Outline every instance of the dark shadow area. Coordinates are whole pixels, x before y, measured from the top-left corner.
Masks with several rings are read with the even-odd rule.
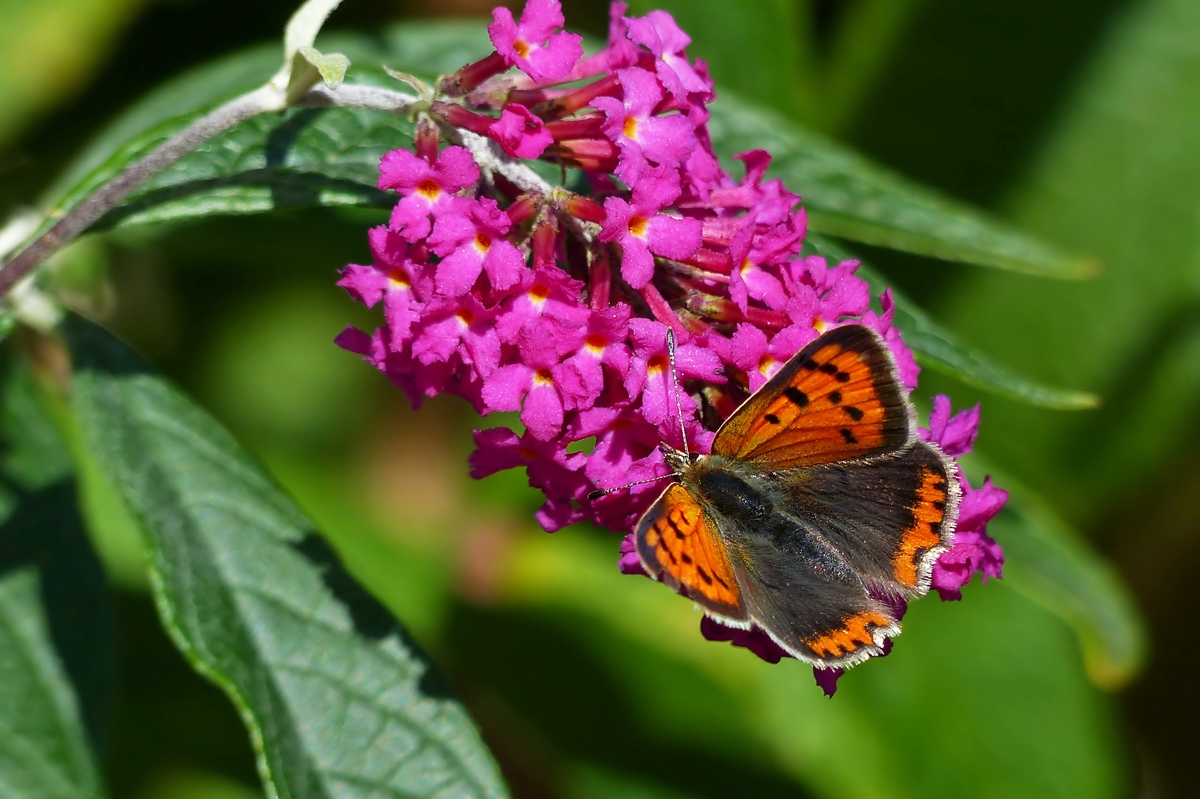
[[[1200,733],[1193,721],[1200,712],[1200,694],[1188,687],[1194,685],[1200,646],[1190,631],[1194,625],[1195,565],[1200,559],[1200,511],[1195,498],[1200,495],[1200,460],[1194,452],[1174,462],[1156,482],[1131,497],[1109,516],[1101,533],[1148,622],[1151,648],[1148,663],[1136,681],[1121,695],[1121,704],[1127,716],[1129,732],[1142,758],[1143,796],[1191,796],[1195,753],[1200,750]]]
[[[1179,345],[1200,338],[1200,303],[1194,303],[1161,318],[1150,333],[1144,334],[1138,350],[1128,356],[1124,364],[1113,371],[1119,377],[1103,390],[1104,403],[1100,408],[1083,418],[1065,453],[1072,468],[1085,470],[1103,455],[1105,447],[1112,444],[1111,430],[1119,429],[1138,414],[1145,412],[1150,392],[1157,388],[1152,377],[1171,365],[1170,360],[1179,354]],[[1137,489],[1158,476],[1150,474],[1130,474],[1125,488]],[[1183,396],[1194,405],[1186,416],[1200,424],[1200,405],[1189,392]],[[1197,430],[1197,423],[1175,432],[1182,438],[1192,439]],[[1159,464],[1160,468],[1167,469],[1169,464]]]
[[[493,695],[490,702],[471,703],[472,712],[481,720],[484,734],[513,785],[531,784],[527,772],[536,768],[544,782],[538,795],[561,795],[545,786],[547,772],[552,777],[572,764],[591,763],[616,773],[665,786],[689,796],[718,798],[740,796],[770,799],[806,796],[804,791],[761,759],[752,759],[735,752],[724,753],[717,748],[687,747],[641,725],[648,714],[632,704],[631,693],[582,640],[593,621],[575,614],[512,610],[487,610],[458,605],[449,622],[445,640],[453,652],[456,681],[485,687]],[[621,658],[659,676],[664,674],[687,695],[711,697],[712,702],[694,712],[731,741],[751,734],[739,728],[731,697],[728,715],[719,706],[724,689],[698,672],[623,640]],[[513,738],[521,738],[521,757],[514,757]],[[614,644],[597,633],[597,646]],[[474,689],[464,687],[464,693],[472,700]],[[531,752],[543,755],[531,762]]]
[[[192,670],[166,634],[149,596],[119,592],[116,596],[117,684],[118,692],[109,757],[106,763],[106,778],[112,797],[134,797],[163,772],[197,770],[222,775],[258,790],[260,785],[245,727],[227,696]]]
[[[956,0],[932,0],[916,15],[890,68],[861,107],[866,110],[846,133],[847,142],[910,177],[938,187],[959,197],[984,206],[993,204],[1021,172],[1073,89],[1083,66],[1115,15],[1127,7],[1129,0],[1015,0],[1003,3],[960,2]]]
[[[112,604],[104,572],[91,546],[76,506],[76,482],[66,478],[39,491],[28,493],[17,491],[17,507],[0,528],[0,578],[19,569],[36,569],[40,586],[42,604],[54,648],[79,701],[84,726],[94,750],[101,759],[108,748],[116,678]]]

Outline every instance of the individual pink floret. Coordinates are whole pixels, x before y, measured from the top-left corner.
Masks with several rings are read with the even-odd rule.
[[[647,173],[634,190],[632,203],[618,197],[610,197],[605,200],[604,207],[606,216],[600,236],[602,242],[616,241],[620,246],[622,254],[621,276],[635,289],[643,287],[654,274],[654,255],[681,261],[693,255],[702,243],[702,225],[698,220],[671,216],[658,212],[679,196],[678,177],[676,171],[659,168]]]
[[[893,323],[895,310],[895,304],[891,294],[891,290],[887,289],[880,298],[880,303],[883,310],[883,314],[877,314],[871,310],[867,310],[862,314],[861,322],[874,329],[884,338],[896,361],[901,382],[912,391],[916,386],[920,369],[912,352],[903,341],[898,330]]]
[[[691,40],[680,28],[668,12],[655,9],[643,17],[626,19],[631,40],[648,48],[656,57],[656,72],[664,87],[678,99],[684,100],[689,92],[710,92],[712,88],[711,82],[697,73],[688,62],[685,51]]]
[[[517,343],[521,360],[501,367],[485,381],[482,395],[487,411],[521,411],[521,420],[537,440],[548,441],[558,436],[563,427],[565,411],[561,387],[561,354],[578,346],[576,338],[582,338],[580,329],[557,326],[557,336],[545,335],[546,327],[535,331],[527,328],[519,335]]]
[[[964,494],[960,508],[954,546],[940,557],[934,566],[931,583],[943,600],[952,601],[961,599],[961,590],[977,572],[985,583],[990,578],[1001,578],[1004,559],[1003,549],[986,533],[986,524],[999,513],[1007,501],[1008,493],[1002,489],[995,487],[989,477],[979,489],[972,489],[963,478]]]
[[[458,361],[471,366],[479,377],[485,379],[500,366],[500,343],[492,323],[493,314],[470,294],[459,298],[441,300],[430,304],[426,311],[426,324],[413,341],[412,354],[422,364]]]
[[[403,197],[393,211],[389,225],[409,242],[415,242],[429,235],[431,227],[430,216],[437,216],[451,206],[451,201],[458,192],[476,183],[479,179],[479,168],[468,151],[464,147],[451,146],[442,151],[433,165],[407,150],[394,150],[384,155],[381,162],[381,174],[377,185],[381,190],[396,189]]]
[[[648,163],[673,168],[680,166],[696,148],[696,138],[693,124],[682,114],[658,115],[654,113],[663,99],[662,87],[654,74],[640,68],[632,67],[618,72],[623,92],[623,99],[600,97],[593,100],[592,106],[604,112],[606,119],[604,130],[606,136],[621,149],[621,159],[615,173],[617,177],[632,186],[637,182]]]
[[[368,235],[375,262],[370,266],[348,265],[342,272],[342,278],[337,284],[369,308],[383,301],[388,334],[388,347],[398,349],[410,339],[413,326],[421,319],[424,307],[423,299],[432,294],[427,265],[410,259],[408,243],[384,226],[372,228]]]
[[[537,159],[553,141],[553,136],[546,128],[542,119],[534,115],[525,106],[518,104],[508,104],[502,111],[499,118],[488,128],[488,135],[500,144],[504,151],[511,156],[526,159]]]
[[[617,380],[624,381],[629,371],[631,354],[627,343],[631,310],[627,304],[621,303],[615,306],[591,312],[583,340],[577,350],[564,361],[560,385],[569,409],[588,410],[603,396],[605,383],[605,366]]]
[[[559,0],[527,0],[519,26],[514,20],[511,11],[504,7],[496,7],[493,12],[493,23],[488,26],[489,35],[496,50],[510,66],[515,65],[536,82],[555,81],[567,77],[583,54],[582,37],[577,34],[560,31],[565,23]]]
[[[519,283],[526,270],[524,257],[514,245],[505,239],[511,225],[509,218],[492,199],[485,198],[465,204],[459,209],[466,213],[448,212],[438,217],[428,240],[431,251],[442,259],[436,268],[436,285],[438,293],[453,296],[461,296],[470,290],[482,272],[486,271],[491,288],[505,290]]]
[[[676,413],[674,398],[676,394],[669,368],[669,359],[666,342],[667,325],[653,320],[635,318],[629,322],[634,355],[625,382],[626,389],[631,399],[641,398],[641,414],[649,424],[662,425],[670,417],[674,422]],[[676,347],[675,364],[679,380],[697,379],[712,383],[723,383],[720,358],[712,350],[679,338]],[[678,392],[684,419],[693,419],[697,406],[695,400],[684,392]],[[676,432],[670,439],[679,439]]]

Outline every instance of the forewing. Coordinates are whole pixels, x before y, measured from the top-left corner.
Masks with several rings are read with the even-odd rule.
[[[721,426],[714,441],[713,454],[747,462],[767,470],[831,463],[900,449],[913,438],[911,412],[905,391],[899,382],[893,357],[879,334],[861,325],[847,325],[825,333],[792,358]]]
[[[638,523],[636,534],[639,556],[643,564],[651,574],[660,575],[663,582],[696,602],[715,615],[737,622],[745,620],[744,603],[726,550],[715,525],[692,495],[679,484],[671,484]]]
[[[928,591],[933,562],[952,545],[961,491],[951,462],[934,445],[918,441],[903,450],[863,461],[832,464],[799,471],[791,475],[780,475],[783,511],[808,528],[820,534],[876,592],[908,598],[922,595]]]

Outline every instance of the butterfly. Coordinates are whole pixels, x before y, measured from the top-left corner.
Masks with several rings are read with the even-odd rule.
[[[637,553],[647,572],[699,604],[707,615],[736,628],[759,627],[792,656],[821,668],[848,667],[880,653],[886,640],[900,633],[900,624],[888,599],[913,599],[928,592],[934,561],[952,545],[961,492],[953,463],[939,448],[916,437],[914,413],[885,340],[868,327],[852,323],[829,330],[801,350],[727,418],[717,431],[709,456],[661,447],[675,479],[637,522]]]

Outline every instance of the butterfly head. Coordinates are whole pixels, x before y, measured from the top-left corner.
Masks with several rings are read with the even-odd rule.
[[[665,463],[670,467],[673,473],[677,475],[683,472],[702,457],[700,454],[676,449],[665,443],[661,443],[658,448],[663,454]]]

